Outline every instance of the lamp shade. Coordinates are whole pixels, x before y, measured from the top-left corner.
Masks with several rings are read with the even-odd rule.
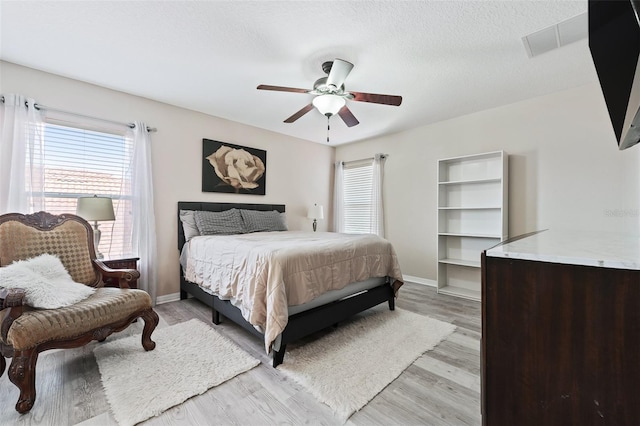
[[[321,205],[314,204],[314,206],[310,207],[308,211],[307,218],[312,219],[322,219],[324,218],[323,211],[323,206]]]
[[[326,94],[317,96],[313,99],[312,104],[324,115],[329,115],[329,116],[337,114],[343,106],[345,106],[346,102],[344,98],[337,95]]]
[[[82,197],[78,198],[77,203],[76,214],[88,221],[100,221],[115,220],[115,216],[112,202],[112,198],[104,197],[92,196],[94,197]]]

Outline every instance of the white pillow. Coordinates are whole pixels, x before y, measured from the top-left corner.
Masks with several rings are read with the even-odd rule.
[[[7,266],[0,268],[0,287],[9,288],[21,288],[25,290],[25,304],[36,308],[53,309],[72,305],[88,297],[95,292],[94,288],[83,284],[74,282],[58,257],[48,254],[44,254],[37,257],[21,261],[17,261]]]
[[[196,224],[195,217],[195,211],[187,210],[180,210],[179,214],[183,227],[184,235],[187,242],[195,236],[199,236],[200,234]]]

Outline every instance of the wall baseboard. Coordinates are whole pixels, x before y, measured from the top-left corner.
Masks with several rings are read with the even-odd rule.
[[[178,291],[177,293],[167,294],[169,295],[158,296],[156,299],[156,304],[160,304],[172,302],[181,300],[180,299],[180,294]]]
[[[435,280],[427,279],[403,274],[403,278],[405,282],[409,282],[428,286],[432,287],[437,288],[437,281]]]

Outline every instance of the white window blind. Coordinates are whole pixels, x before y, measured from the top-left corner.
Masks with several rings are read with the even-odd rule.
[[[44,202],[45,210],[52,214],[71,213],[75,214],[78,197],[98,195],[112,198],[116,220],[98,223],[102,236],[99,249],[107,258],[121,256],[131,253],[131,183],[129,167],[133,148],[131,141],[120,135],[48,123],[45,125],[43,159],[37,159],[44,164]]]
[[[371,232],[372,186],[372,177],[373,165],[371,161],[349,164],[345,164],[343,173],[344,209],[344,231],[347,233],[362,234]]]

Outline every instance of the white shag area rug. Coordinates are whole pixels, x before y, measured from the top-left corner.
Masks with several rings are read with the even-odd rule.
[[[166,410],[208,390],[258,365],[260,361],[254,358],[241,349],[234,343],[200,320],[194,319],[186,322],[163,328],[156,328],[151,339],[157,343],[155,349],[147,352],[142,347],[140,334],[108,342],[96,347],[94,352],[99,368],[105,393],[115,419],[122,426],[134,425],[149,418],[160,414]]]
[[[302,386],[320,401],[332,408],[337,417],[344,423],[355,412],[359,410],[395,379],[410,365],[425,352],[432,349],[456,329],[455,325],[396,308],[395,312],[386,310],[369,313],[365,316],[338,328],[316,340],[286,352],[283,363],[277,368]]]

